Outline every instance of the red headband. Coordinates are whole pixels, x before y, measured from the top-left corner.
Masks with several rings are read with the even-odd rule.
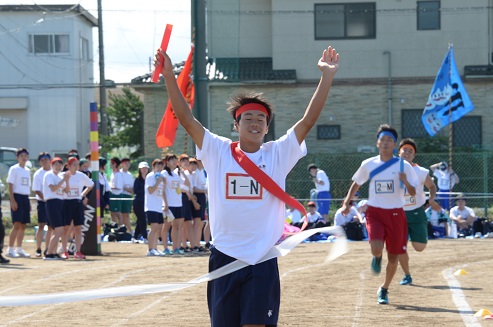
[[[237,117],[246,111],[253,110],[255,110],[260,111],[266,114],[267,118],[268,121],[270,117],[270,116],[266,107],[261,104],[257,103],[248,103],[246,104],[241,106],[236,110],[235,114],[235,118],[239,118]]]

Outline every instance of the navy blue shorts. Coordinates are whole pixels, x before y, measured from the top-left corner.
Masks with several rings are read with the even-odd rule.
[[[209,282],[208,281],[207,294],[209,311],[212,327],[222,327],[239,326],[251,324],[271,326],[277,326],[280,303],[280,284],[279,273],[277,263],[277,257],[255,265],[251,265],[232,273]],[[236,260],[212,247],[209,262],[209,273],[227,264]]]
[[[38,219],[38,223],[47,223],[47,216],[46,207],[46,203],[43,201],[38,200],[37,203],[37,209]]]
[[[64,217],[63,219],[64,211],[64,201],[60,199],[51,199],[46,201],[46,209],[48,217],[48,226],[52,227],[53,229],[58,227],[62,227],[65,226]]]
[[[184,220],[186,221],[190,221],[193,219],[192,214],[192,204],[188,197],[186,193],[182,193],[182,210],[183,216],[180,216],[186,219]]]
[[[205,220],[206,200],[206,194],[204,193],[194,193],[197,199],[197,201],[200,205],[201,206],[199,210],[197,210],[192,206],[192,212],[193,218],[201,218],[201,220]]]
[[[148,224],[155,223],[159,224],[163,224],[164,222],[163,212],[146,211],[145,214],[147,221]]]
[[[182,207],[169,207],[169,211],[170,209],[172,213],[175,218],[184,218]]]
[[[83,225],[84,221],[84,206],[82,200],[76,199],[69,199],[64,201],[64,220],[65,226],[69,226],[74,221],[74,226],[78,226]]]
[[[30,205],[29,196],[20,194],[14,193],[14,198],[17,203],[18,207],[16,211],[11,210],[11,214],[12,220],[13,223],[18,222],[23,224],[27,224],[30,223]]]

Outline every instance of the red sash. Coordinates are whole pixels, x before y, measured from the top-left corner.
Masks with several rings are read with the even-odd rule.
[[[304,230],[308,224],[307,213],[303,205],[294,198],[288,194],[281,188],[264,172],[247,157],[243,151],[239,148],[239,142],[231,142],[231,148],[232,156],[241,167],[263,187],[268,191],[286,204],[300,211],[305,219],[303,223],[302,227],[300,231]]]

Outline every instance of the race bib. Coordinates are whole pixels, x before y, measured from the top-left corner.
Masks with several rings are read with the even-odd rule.
[[[375,193],[378,194],[383,194],[394,193],[394,181],[392,180],[376,180],[375,183]]]
[[[173,190],[174,188],[177,194],[181,194],[180,183],[179,181],[172,181],[171,186]]]
[[[261,185],[254,179],[250,176],[246,174],[232,173],[226,173],[226,199],[249,199],[253,200],[262,199],[262,195],[263,189]]]
[[[77,188],[70,188],[68,194],[67,192],[69,198],[70,197],[78,197],[79,195],[79,189]]]
[[[163,195],[163,189],[162,188],[158,188],[156,191],[156,195],[161,196]]]
[[[29,178],[25,177],[22,177],[21,180],[21,185],[25,186],[29,186]]]
[[[416,200],[415,197],[408,194],[406,194],[405,197],[405,206],[412,206],[416,204]]]
[[[439,188],[443,189],[447,189],[448,191],[450,184],[450,183],[448,179],[440,179],[439,182]]]
[[[56,194],[59,195],[63,195],[64,192],[62,188],[60,188],[56,190]]]

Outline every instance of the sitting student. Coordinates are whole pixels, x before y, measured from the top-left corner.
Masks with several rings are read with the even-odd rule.
[[[436,210],[429,205],[429,200],[427,199],[424,205],[426,215],[428,219],[428,223],[429,229],[428,234],[429,238],[446,237],[450,236],[449,229],[449,223],[450,219],[447,213],[444,209],[440,207],[440,210]]]
[[[452,222],[451,227],[452,230],[457,230],[458,237],[463,237],[472,235],[472,228],[476,218],[474,211],[469,207],[465,206],[466,202],[464,196],[460,193],[456,198],[456,206],[450,210],[450,218]]]
[[[344,215],[342,212],[342,207],[337,210],[334,218],[335,222],[335,226],[340,226],[344,228],[346,235],[349,240],[362,240],[364,236],[363,231],[362,222],[363,224],[363,218],[356,207],[354,206],[352,201],[350,201],[351,206],[348,214]]]
[[[301,228],[303,218],[301,213],[293,207],[289,207],[288,205],[288,209],[286,211],[286,222],[288,222],[290,224],[299,228]]]
[[[330,226],[330,223],[327,223],[322,216],[316,209],[316,205],[315,202],[311,201],[307,203],[308,210],[307,215],[299,222],[302,223],[307,219],[308,219],[308,225],[306,229],[319,228],[327,226]]]

